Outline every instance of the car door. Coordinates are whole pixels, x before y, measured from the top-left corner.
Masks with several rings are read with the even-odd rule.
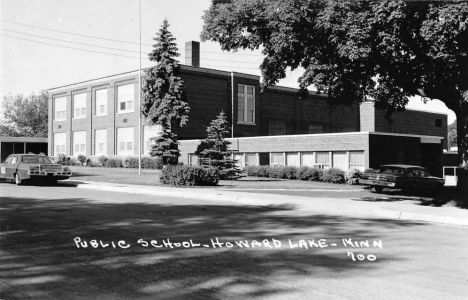
[[[8,165],[10,164],[13,158],[12,154],[5,159],[5,161],[0,164],[0,178],[2,178],[6,179],[7,177],[7,175],[6,170]]]
[[[16,155],[12,155],[12,159],[8,162],[10,163],[5,164],[6,177],[5,178],[13,179],[14,177],[14,175],[13,175],[16,171],[17,166],[19,163],[20,157],[19,157]]]

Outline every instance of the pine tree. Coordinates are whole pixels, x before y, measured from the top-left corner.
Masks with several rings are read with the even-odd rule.
[[[163,164],[175,164],[180,154],[178,147],[177,135],[174,131],[178,130],[187,123],[190,110],[186,97],[184,84],[182,80],[179,76],[179,63],[176,59],[179,55],[175,39],[172,34],[168,29],[169,25],[167,19],[165,19],[155,39],[156,43],[153,50],[149,55],[150,60],[156,62],[155,66],[147,69],[145,75],[142,88],[143,94],[142,105],[141,109],[142,113],[147,119],[148,123],[161,125],[163,129],[162,136],[151,138],[156,142],[153,146],[151,152],[151,156],[159,156],[163,158]]]
[[[201,149],[205,149],[199,153],[205,157],[214,160],[222,160],[229,154],[228,147],[231,143],[224,138],[230,133],[229,124],[224,113],[225,112],[221,112],[215,120],[211,121],[210,125],[207,129],[208,137],[202,142]]]

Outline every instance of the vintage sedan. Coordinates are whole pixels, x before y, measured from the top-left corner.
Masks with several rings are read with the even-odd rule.
[[[406,190],[416,188],[437,190],[444,186],[445,180],[441,178],[430,176],[425,168],[420,166],[406,165],[396,165],[383,165],[377,173],[364,173],[359,182],[364,185],[367,185],[374,188],[378,193],[382,192],[383,188],[399,189]]]
[[[6,158],[4,162],[0,164],[0,178],[14,181],[18,186],[29,180],[37,180],[46,181],[53,184],[57,184],[57,180],[64,180],[70,178],[72,174],[70,169],[54,162],[52,159],[44,155],[26,154],[12,154]]]

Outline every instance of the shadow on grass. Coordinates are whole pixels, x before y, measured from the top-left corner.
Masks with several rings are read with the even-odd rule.
[[[212,299],[226,298],[247,299],[272,296],[283,297],[291,293],[293,284],[277,285],[278,276],[292,282],[300,278],[326,278],[327,271],[331,271],[341,278],[354,276],[356,269],[378,268],[383,264],[399,259],[392,254],[386,253],[376,262],[353,262],[345,253],[351,249],[342,247],[319,249],[291,249],[287,246],[288,240],[326,238],[329,243],[341,243],[341,238],[351,238],[359,240],[370,240],[383,238],[373,234],[381,229],[426,226],[418,223],[378,219],[352,218],[331,215],[293,216],[286,214],[283,207],[262,208],[224,205],[171,205],[153,204],[149,201],[114,203],[83,198],[59,199],[39,199],[31,197],[0,197],[2,213],[0,224],[1,232],[0,299],[23,299],[29,297],[36,299]],[[191,241],[212,246],[211,239],[223,241],[228,241],[276,239],[282,241],[284,247],[278,249],[260,248],[214,248],[194,247],[186,249],[182,247],[166,248],[144,247],[137,244],[138,239],[157,240],[160,246],[164,238],[176,242]],[[95,240],[111,244],[106,248],[77,248],[74,240],[77,236],[86,241]],[[111,246],[121,240],[132,246],[126,249]]]

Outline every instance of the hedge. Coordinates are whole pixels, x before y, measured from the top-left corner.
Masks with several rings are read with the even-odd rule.
[[[167,165],[162,171],[160,178],[160,182],[173,186],[210,186],[218,184],[218,170],[214,168],[205,168],[197,166],[177,165]]]
[[[292,179],[312,181],[319,181],[335,183],[344,183],[347,177],[344,171],[334,168],[324,170],[315,168],[305,167],[307,166],[300,167],[284,166],[280,167],[264,166],[246,166],[245,171],[248,176],[267,177],[271,178],[288,179]],[[359,173],[357,172],[353,172],[352,175],[353,176]]]

